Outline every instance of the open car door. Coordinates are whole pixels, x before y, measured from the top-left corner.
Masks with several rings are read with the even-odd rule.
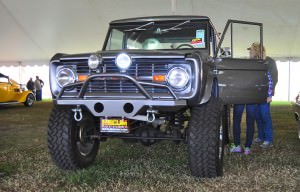
[[[254,42],[260,42],[261,48],[263,44],[263,36],[262,38],[263,27],[261,23],[257,23],[233,20],[228,20],[226,25],[216,52],[216,64],[215,73],[217,77],[219,88],[219,96],[225,104],[250,104],[266,102],[267,98],[268,86],[267,67],[262,59],[250,59],[249,56],[249,52],[247,49]],[[261,58],[262,58],[262,50],[261,52]],[[230,33],[227,32],[229,29]]]

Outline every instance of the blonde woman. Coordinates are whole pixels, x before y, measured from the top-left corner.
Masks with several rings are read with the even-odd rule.
[[[268,74],[269,82],[268,97],[266,102],[258,105],[256,117],[257,126],[258,130],[258,138],[254,139],[256,143],[263,143],[259,146],[264,149],[268,149],[273,147],[273,128],[271,115],[270,108],[270,104],[272,101],[272,96],[274,96],[275,91],[275,87],[278,81],[278,73],[276,63],[272,58],[266,56],[266,50],[264,46],[262,51],[263,55],[263,58],[268,67]],[[260,59],[261,47],[260,43],[253,43],[249,49],[248,47],[250,58]]]

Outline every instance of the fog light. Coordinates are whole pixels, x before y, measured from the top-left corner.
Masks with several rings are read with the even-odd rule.
[[[93,70],[97,69],[99,65],[102,61],[101,57],[97,55],[93,54],[89,56],[88,60],[88,64],[89,68]]]
[[[120,68],[118,69],[121,69],[121,71],[124,71],[129,68],[132,62],[130,57],[126,54],[124,53],[119,54],[116,58],[116,62],[115,60],[116,65]]]

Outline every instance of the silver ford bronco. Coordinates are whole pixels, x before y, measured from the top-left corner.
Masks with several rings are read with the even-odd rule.
[[[52,159],[59,168],[66,170],[73,170],[87,167],[95,160],[100,144],[110,138],[119,138],[129,141],[139,142],[145,146],[149,146],[160,140],[171,140],[176,143],[183,142],[188,145],[189,164],[192,175],[199,177],[217,177],[223,174],[223,161],[224,145],[228,143],[229,111],[229,104],[260,103],[266,101],[268,88],[267,69],[263,60],[247,58],[243,52],[247,47],[237,50],[244,46],[249,46],[254,39],[262,44],[262,24],[258,23],[234,20],[228,20],[221,38],[208,17],[200,16],[158,16],[117,20],[110,23],[107,35],[102,50],[96,52],[80,54],[57,54],[50,60],[50,82],[54,105],[48,124],[48,146]],[[250,35],[242,34],[246,29],[250,29]]]

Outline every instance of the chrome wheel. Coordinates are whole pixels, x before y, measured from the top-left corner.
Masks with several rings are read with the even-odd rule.
[[[90,135],[94,134],[93,133],[93,129],[87,124],[83,121],[82,123],[79,123],[78,128],[78,141],[76,141],[77,148],[79,152],[82,156],[86,156],[90,154],[94,148],[95,140],[91,139]]]
[[[35,100],[35,98],[33,94],[28,94],[26,100],[24,104],[25,106],[30,107],[32,106]]]

